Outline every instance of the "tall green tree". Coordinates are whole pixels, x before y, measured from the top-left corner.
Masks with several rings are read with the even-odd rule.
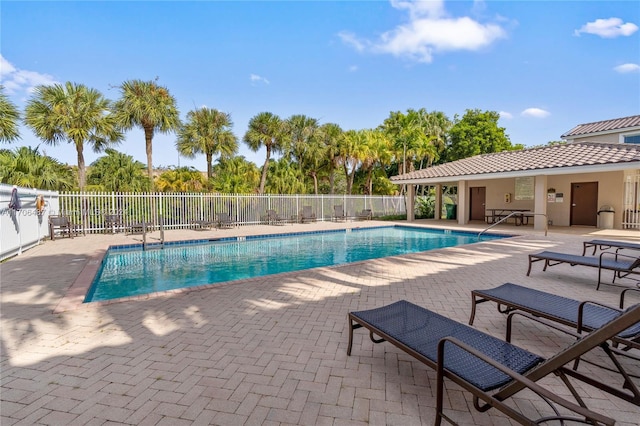
[[[339,149],[340,138],[342,137],[343,132],[339,125],[332,123],[326,123],[320,126],[318,134],[318,138],[325,147],[325,154],[327,159],[327,163],[329,180],[329,193],[334,195],[335,187],[335,171],[341,164],[341,159]]]
[[[358,152],[362,170],[365,175],[364,194],[373,195],[373,177],[376,166],[383,166],[389,164],[392,158],[392,149],[391,142],[384,131],[379,128],[374,130],[367,130],[363,131],[362,145]]]
[[[160,174],[156,180],[157,189],[163,192],[199,192],[204,190],[206,186],[206,180],[200,171],[190,167],[180,167],[167,170]]]
[[[365,154],[367,148],[365,142],[366,135],[364,130],[349,130],[344,133],[340,141],[338,150],[340,155],[344,173],[347,184],[347,194],[352,194],[355,176],[360,160]]]
[[[248,129],[243,138],[244,141],[252,151],[257,152],[260,148],[265,147],[266,152],[266,156],[264,164],[262,168],[262,173],[258,191],[260,194],[264,193],[266,183],[270,160],[272,153],[277,153],[282,152],[283,147],[282,142],[285,132],[285,125],[282,119],[278,116],[269,112],[262,112],[251,118],[248,125]]]
[[[0,84],[0,142],[7,142],[9,143],[18,140],[20,136],[18,128],[18,124],[20,119],[20,114],[17,108],[8,98],[4,93],[4,87]]]
[[[431,163],[438,155],[438,142],[443,135],[440,129],[433,126],[438,122],[431,118],[425,109],[416,110],[410,109],[405,113],[398,111],[390,113],[390,116],[383,121],[382,128],[393,142],[396,160],[402,165],[400,173],[404,173],[412,171],[417,160],[425,157],[429,158]]]
[[[213,156],[219,154],[224,157],[231,157],[238,151],[238,143],[237,138],[231,130],[233,125],[230,114],[204,107],[199,109],[191,111],[187,114],[186,123],[181,126],[178,132],[178,138],[176,144],[178,150],[181,155],[189,158],[193,158],[200,153],[205,154],[207,165],[207,173],[208,179],[212,179],[212,168]]]
[[[308,117],[305,115],[299,114],[290,116],[285,122],[285,129],[288,136],[284,142],[283,147],[284,155],[292,162],[297,162],[303,171],[306,166],[305,162],[310,157],[307,152],[311,143],[317,138],[318,120],[314,118]]]
[[[147,162],[147,173],[151,186],[153,183],[153,172],[152,149],[153,138],[156,132],[166,133],[178,130],[180,125],[179,113],[175,99],[169,92],[167,88],[159,85],[154,81],[129,80],[120,85],[121,97],[115,104],[115,116],[119,124],[125,131],[139,126],[144,131]]]
[[[99,158],[90,165],[87,176],[87,186],[95,190],[118,192],[143,192],[149,188],[149,184],[148,177],[146,173],[146,166],[129,155],[122,153],[108,147],[105,151],[106,155]]]
[[[523,144],[513,145],[506,133],[505,128],[498,126],[499,113],[494,111],[482,111],[478,109],[468,109],[461,118],[457,114],[454,118],[454,123],[449,132],[449,139],[446,150],[446,161],[453,161],[481,154],[499,152],[508,150],[523,149]]]
[[[47,144],[56,145],[61,142],[65,141],[74,145],[77,153],[78,178],[80,191],[84,189],[86,172],[84,156],[84,146],[87,142],[95,152],[99,152],[109,145],[119,143],[123,136],[110,109],[110,102],[98,91],[83,85],[68,82],[63,85],[40,86],[36,87],[34,94],[28,101],[25,111],[25,123]]]
[[[293,115],[286,120],[286,130],[288,134],[285,143],[285,155],[290,161],[292,168],[296,163],[298,168],[302,171],[303,175],[311,177],[314,194],[318,194],[318,172],[327,162],[327,150],[321,138],[319,127],[318,120],[304,115]]]
[[[217,164],[213,166],[214,176],[211,181],[213,190],[222,193],[240,194],[255,193],[259,185],[261,173],[257,166],[252,162],[248,161],[242,156],[235,156],[231,158],[220,158]]]
[[[12,185],[42,189],[61,191],[64,190],[70,190],[75,188],[75,177],[71,168],[50,157],[40,154],[39,147],[34,148],[28,147],[18,147],[14,151],[6,150],[0,150],[0,182]]]
[[[277,161],[272,161],[270,164],[269,178],[265,189],[267,193],[276,194],[298,194],[305,193],[305,185],[303,179],[303,174],[297,165],[291,163],[288,159],[283,157]]]

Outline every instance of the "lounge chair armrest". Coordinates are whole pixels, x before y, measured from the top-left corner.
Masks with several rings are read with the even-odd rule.
[[[583,331],[583,317],[584,307],[587,305],[601,306],[600,307],[608,309],[617,313],[623,312],[619,309],[599,302],[591,301],[586,300],[580,303],[578,310],[577,332],[580,333]]]
[[[488,357],[476,349],[453,337],[444,337],[438,342],[437,383],[441,383],[444,375],[445,344],[450,343],[457,346],[477,358],[499,370],[543,398],[567,409],[581,416],[603,424],[611,425],[615,424],[615,420],[590,410],[577,404],[567,400],[539,385],[535,382]],[[491,401],[484,400],[488,403]]]
[[[566,327],[559,324],[530,314],[526,312],[518,311],[514,311],[508,315],[507,320],[507,325],[505,341],[511,342],[512,327],[513,317],[517,315],[522,316],[539,323],[548,327],[564,333],[576,338],[580,338],[582,335],[572,330],[567,329]]]
[[[637,260],[639,256],[633,256],[621,254],[620,254],[616,252],[604,251],[599,255],[600,259],[600,263],[602,263],[602,259],[605,257],[611,257],[615,259],[616,260],[621,257],[624,258]]]
[[[623,290],[620,295],[620,302],[619,307],[620,309],[624,309],[624,299],[627,291],[635,291],[640,293],[640,289],[636,288],[626,288],[628,289]]]

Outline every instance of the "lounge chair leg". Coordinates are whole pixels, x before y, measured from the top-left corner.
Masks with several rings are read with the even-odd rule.
[[[469,321],[469,325],[472,325],[474,321],[476,310],[476,304],[478,303],[474,294],[472,294],[472,309]]]
[[[348,318],[349,322],[349,340],[348,344],[347,355],[350,356],[351,354],[353,339],[353,330],[362,327],[360,324],[354,324],[351,318]]]

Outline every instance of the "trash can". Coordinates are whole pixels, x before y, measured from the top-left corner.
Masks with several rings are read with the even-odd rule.
[[[457,217],[457,205],[455,204],[447,204],[445,205],[446,211],[446,219],[456,219]]]
[[[613,229],[614,217],[615,212],[612,206],[604,205],[600,207],[598,212],[599,222],[599,229]]]

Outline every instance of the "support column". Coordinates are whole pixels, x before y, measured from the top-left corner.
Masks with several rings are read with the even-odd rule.
[[[416,189],[415,185],[409,184],[407,187],[407,191],[405,195],[405,204],[407,212],[407,222],[415,222],[415,193]]]
[[[434,213],[434,219],[439,220],[441,219],[442,213],[442,185],[440,184],[436,184],[435,187],[435,192]]]
[[[457,209],[457,219],[459,225],[464,225],[468,223],[469,210],[468,201],[468,181],[459,181],[457,191],[458,204]]]
[[[535,177],[534,202],[534,229],[544,231],[546,228],[548,218],[545,216],[547,212],[547,175],[539,175]]]

